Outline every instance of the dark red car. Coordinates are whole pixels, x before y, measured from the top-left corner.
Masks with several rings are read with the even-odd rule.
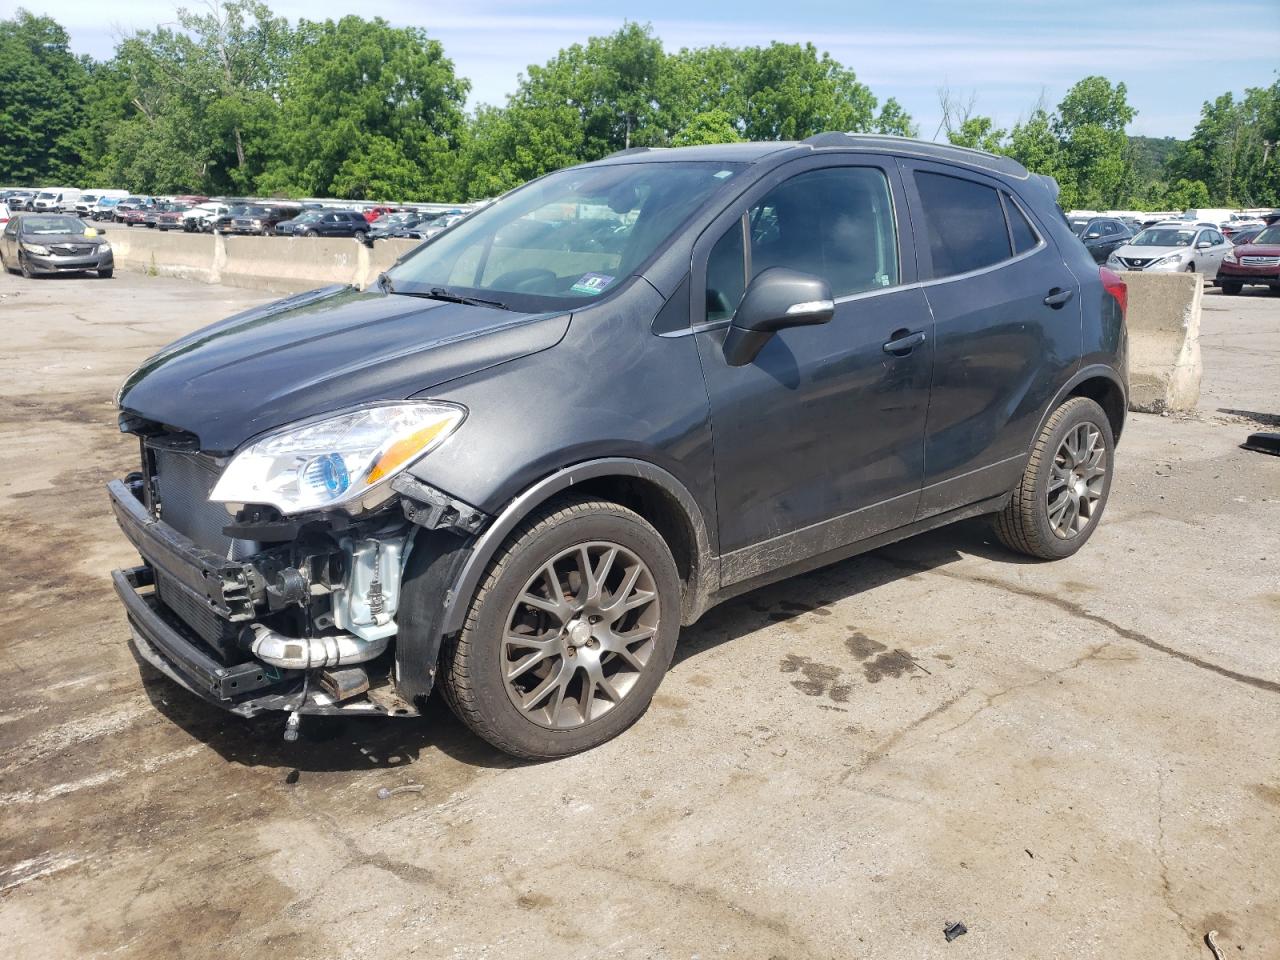
[[[1217,282],[1225,295],[1239,294],[1245,285],[1267,285],[1273,290],[1280,290],[1280,223],[1268,227],[1250,242],[1238,245],[1224,256],[1217,275]]]
[[[394,208],[390,206],[384,206],[380,205],[369,208],[362,212],[366,221],[371,224],[379,218],[387,214],[394,212]]]
[[[188,202],[172,202],[159,205],[152,215],[148,217],[149,226],[153,216],[154,220],[154,226],[162,231],[183,228],[183,221],[186,214],[194,205]]]

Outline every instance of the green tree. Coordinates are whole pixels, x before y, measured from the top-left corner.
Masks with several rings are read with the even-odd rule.
[[[1265,205],[1280,203],[1280,151],[1276,148],[1280,137],[1280,80],[1268,88],[1249,88],[1239,102],[1229,92],[1203,105],[1201,118],[1187,143],[1169,162],[1170,177],[1203,182],[1212,196],[1223,202]]]
[[[1071,197],[1072,205],[1100,209],[1117,207],[1128,198],[1132,188],[1132,171],[1125,129],[1137,112],[1128,104],[1126,86],[1122,83],[1112,84],[1102,76],[1089,76],[1076,83],[1063,98],[1052,121],[1052,128],[1059,141],[1063,179],[1059,180],[1064,196]]]
[[[738,142],[742,140],[734,123],[734,118],[724,109],[712,109],[694,115],[689,121],[672,139],[672,146],[687,146]]]
[[[876,133],[910,137],[918,137],[918,128],[913,122],[910,116],[895,98],[891,97],[884,102],[875,121],[874,128]]]
[[[0,20],[0,182],[26,184],[72,179],[81,163],[76,135],[83,121],[83,100],[87,77],[85,64],[69,52],[67,32],[50,17],[36,16],[19,7],[13,20]]]
[[[954,145],[987,151],[994,153],[1001,152],[1007,131],[995,127],[995,122],[991,117],[979,115],[967,117],[956,130],[948,131],[947,135],[949,142]]]
[[[440,44],[418,28],[395,28],[383,20],[348,16],[336,21],[298,23],[295,46],[282,96],[280,134],[275,145],[275,155],[257,184],[261,190],[299,195],[330,195],[343,186],[380,191],[378,198],[449,199],[458,196],[464,119],[462,108],[470,84],[456,75]],[[375,175],[365,155],[372,138],[381,138],[373,149],[391,164],[392,175]]]

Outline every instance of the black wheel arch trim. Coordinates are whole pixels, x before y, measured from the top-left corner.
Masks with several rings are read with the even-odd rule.
[[[710,607],[719,588],[719,558],[713,554],[705,516],[686,487],[673,474],[647,461],[628,458],[600,458],[558,470],[535,483],[511,501],[478,536],[466,540],[451,531],[419,529],[405,571],[421,581],[405,591],[396,644],[396,684],[399,695],[410,701],[424,700],[434,686],[440,649],[445,637],[462,629],[470,604],[486,570],[506,538],[531,513],[555,495],[585,481],[601,478],[639,478],[659,486],[682,510],[693,534],[696,556],[691,566],[682,606],[682,621],[689,625]]]
[[[680,507],[693,534],[696,557],[690,572],[690,581],[685,600],[685,621],[705,609],[705,601],[718,587],[718,567],[709,536],[707,521],[693,496],[678,478],[651,462],[630,458],[600,458],[561,469],[545,477],[511,500],[476,539],[445,601],[444,634],[461,629],[468,605],[490,561],[512,530],[535,509],[556,494],[585,481],[605,477],[636,478],[656,484]]]
[[[1067,380],[1044,410],[1037,426],[1028,443],[1028,457],[1042,431],[1046,423],[1056,409],[1072,395],[1080,385],[1090,380],[1103,379],[1110,381],[1119,391],[1121,396],[1121,420],[1128,411],[1128,389],[1124,378],[1112,367],[1102,364],[1091,364],[1078,370]],[[1114,440],[1118,441],[1121,430],[1113,430]]]

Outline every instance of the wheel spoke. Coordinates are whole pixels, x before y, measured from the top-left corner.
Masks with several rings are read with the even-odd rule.
[[[501,667],[508,697],[526,718],[542,727],[569,729],[596,721],[626,699],[651,663],[659,628],[660,602],[653,576],[644,562],[628,548],[605,540],[576,544],[547,559],[532,575],[512,605],[501,641]]]

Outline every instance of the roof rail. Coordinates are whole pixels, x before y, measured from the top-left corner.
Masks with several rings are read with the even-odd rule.
[[[659,148],[644,146],[638,146],[612,152],[601,159],[607,159],[649,152]]]
[[[1029,175],[1021,164],[1009,157],[972,148],[896,135],[852,132],[823,132],[807,138],[800,143],[815,149],[833,147],[873,147],[879,145],[896,147],[929,158],[952,159],[1024,179]]]

